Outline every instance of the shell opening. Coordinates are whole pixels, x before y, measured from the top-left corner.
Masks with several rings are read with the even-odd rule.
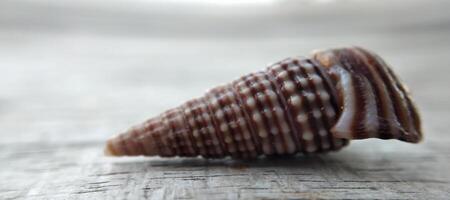
[[[415,143],[419,142],[422,138],[419,115],[414,103],[411,99],[410,95],[389,66],[379,57],[373,53],[358,47],[334,49],[322,51],[318,51],[313,54],[313,58],[326,68],[328,73],[336,79],[334,83],[336,87],[340,111],[337,121],[331,129],[332,134],[337,138],[354,139],[376,138],[385,139],[397,139],[408,142]]]

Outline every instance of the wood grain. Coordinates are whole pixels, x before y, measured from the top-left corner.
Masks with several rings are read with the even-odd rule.
[[[450,123],[450,99],[448,75],[450,71],[450,18],[448,1],[345,1],[322,3],[314,1],[282,1],[278,3],[236,6],[202,3],[170,3],[135,1],[59,1],[37,1],[0,1],[0,199],[448,199],[450,195]],[[143,158],[109,158],[102,155],[104,141],[110,136],[201,93],[211,86],[226,82],[242,74],[260,69],[270,63],[289,56],[307,55],[312,49],[349,45],[358,45],[371,49],[383,56],[411,89],[423,116],[425,141],[417,145],[373,139],[353,142],[342,151],[321,155],[272,158],[250,161],[223,159],[219,160]]]

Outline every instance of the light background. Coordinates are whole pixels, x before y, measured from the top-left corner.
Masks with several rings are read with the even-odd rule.
[[[306,190],[316,197],[382,198],[425,197],[440,199],[449,196],[450,166],[449,148],[450,84],[450,1],[387,0],[285,1],[266,0],[260,1],[214,0],[157,1],[135,0],[98,0],[66,1],[2,0],[0,7],[0,196],[8,198],[22,197],[47,198],[80,198],[108,196],[112,198],[126,196],[123,191],[134,190],[128,197],[142,197],[146,194],[158,198],[183,197],[187,198],[206,197],[300,197]],[[313,191],[309,185],[286,180],[288,185],[268,186],[275,192],[266,194],[255,191],[247,191],[238,185],[222,188],[221,193],[207,193],[215,190],[195,187],[197,183],[170,180],[153,182],[149,179],[134,183],[116,182],[117,187],[91,192],[84,187],[96,173],[135,169],[149,177],[166,172],[164,167],[193,162],[209,167],[209,161],[171,161],[141,158],[117,160],[102,157],[102,147],[105,139],[168,108],[175,106],[215,85],[226,82],[246,73],[260,69],[271,63],[290,56],[307,55],[314,49],[340,46],[357,45],[373,50],[386,59],[409,86],[423,114],[425,141],[417,146],[394,141],[371,140],[354,142],[342,152],[318,158],[343,165],[355,165],[363,169],[380,166],[393,171],[375,171],[375,175],[360,174],[355,179],[380,181],[385,179],[407,184],[403,189],[378,183],[365,191],[343,194],[335,190]],[[250,165],[247,176],[240,179],[217,179],[225,183],[247,183],[249,187],[265,181],[256,179],[254,174],[263,173]],[[212,161],[220,167],[210,169],[220,174],[229,173],[228,161]],[[281,167],[280,171],[290,172],[291,168],[283,168],[287,161],[280,161],[282,166],[267,166],[263,163],[257,164],[261,169]],[[313,158],[305,166],[313,173],[318,161]],[[347,177],[349,172],[338,172],[332,176]],[[401,190],[417,191],[421,194],[407,193],[402,195]],[[334,166],[321,169],[316,173],[323,174],[323,170],[334,170]],[[128,163],[124,169],[117,166],[117,162]],[[203,173],[204,169],[194,168],[192,173]],[[146,190],[141,188],[153,184],[160,185]],[[295,193],[282,193],[284,187]],[[164,166],[152,168],[155,162]],[[229,192],[243,196],[227,196]],[[186,193],[176,193],[174,187]],[[140,176],[126,175],[139,180]]]

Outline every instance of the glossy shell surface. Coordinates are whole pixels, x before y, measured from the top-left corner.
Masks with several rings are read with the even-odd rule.
[[[352,139],[377,138],[386,139],[398,139],[409,142],[417,142],[421,139],[420,120],[417,110],[406,88],[399,80],[387,64],[376,55],[362,48],[350,47],[315,52],[310,58],[290,58],[276,63],[261,71],[248,74],[236,80],[209,90],[204,96],[190,100],[183,104],[146,121],[107,141],[106,153],[110,155],[157,155],[166,157],[177,156],[201,156],[211,158],[219,158],[229,156],[236,158],[254,158],[260,155],[277,155],[324,152],[341,149]]]

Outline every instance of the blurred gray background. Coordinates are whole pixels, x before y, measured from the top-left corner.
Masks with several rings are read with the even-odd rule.
[[[352,45],[362,46],[375,51],[387,60],[410,87],[423,115],[425,142],[416,146],[393,141],[372,140],[355,142],[335,157],[323,158],[350,161],[355,152],[361,152],[359,158],[365,167],[384,164],[379,159],[387,161],[387,167],[401,158],[412,156],[409,161],[394,166],[405,170],[405,177],[389,173],[380,175],[405,183],[419,170],[425,174],[415,179],[434,181],[412,184],[410,190],[421,190],[421,194],[398,195],[398,190],[378,185],[375,191],[366,191],[348,196],[334,193],[335,197],[363,198],[363,193],[379,198],[428,197],[442,198],[449,195],[449,156],[450,78],[450,1],[388,0],[259,0],[168,0],[83,0],[79,1],[53,0],[1,0],[0,8],[0,160],[0,196],[10,198],[23,197],[46,198],[83,198],[83,186],[99,167],[107,171],[115,170],[111,163],[117,162],[102,157],[102,146],[105,139],[168,108],[175,106],[192,97],[200,95],[208,88],[262,68],[271,63],[290,56],[307,55],[314,49]],[[178,195],[170,189],[173,182],[159,181],[164,195]],[[175,182],[193,198],[200,196],[206,191],[183,188],[184,182]],[[131,165],[151,176],[149,168],[136,163]],[[107,193],[110,189],[88,195],[122,194],[119,186],[114,193]],[[242,191],[237,186],[224,189],[224,193]],[[70,178],[58,181],[58,176],[72,174]],[[384,156],[378,158],[376,152],[384,152]],[[134,197],[140,197],[142,191],[136,191]],[[288,197],[275,194],[264,197]],[[132,186],[121,184],[123,190]],[[424,184],[432,188],[425,191]]]

